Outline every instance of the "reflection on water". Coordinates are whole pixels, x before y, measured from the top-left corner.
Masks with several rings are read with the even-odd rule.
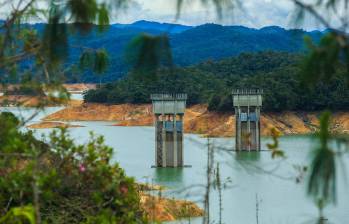
[[[235,155],[235,159],[240,162],[254,162],[259,161],[261,157],[261,153],[266,153],[265,151],[261,152],[258,152],[252,151],[250,152],[236,152]]]
[[[191,169],[189,168],[154,168],[154,181],[155,181],[161,185],[168,185],[168,183],[173,182],[183,182],[183,173],[185,169]]]
[[[309,165],[309,153],[312,146],[311,138],[307,136],[289,136],[280,138],[280,148],[285,151],[287,159],[272,159],[269,151],[258,152],[233,152],[225,149],[231,149],[234,145],[234,138],[218,138],[212,140],[215,146],[221,149],[215,154],[215,161],[220,164],[221,181],[231,180],[231,186],[223,190],[223,223],[256,224],[256,193],[261,201],[259,205],[259,224],[288,224],[315,223],[308,220],[315,220],[318,211],[312,201],[306,197],[305,181],[297,185],[295,179],[298,174],[294,167],[298,165]],[[137,181],[165,185],[168,189],[166,195],[193,200],[200,203],[206,190],[200,186],[206,185],[207,140],[196,135],[186,134],[184,138],[184,156],[185,164],[190,164],[191,168],[176,169],[170,168],[151,168],[155,160],[154,127],[122,127],[112,126],[107,122],[73,122],[73,124],[79,124],[86,127],[70,129],[70,135],[80,143],[86,143],[90,130],[104,136],[107,144],[115,149],[113,161],[119,162],[121,166],[126,170],[127,174],[135,177]],[[343,158],[343,166],[338,169],[337,178],[338,182],[337,187],[340,196],[335,206],[330,206],[325,209],[325,214],[329,219],[329,223],[336,224],[347,224],[349,219],[349,191],[348,184],[344,178],[339,178],[349,174],[349,169],[344,165],[349,163],[348,156]],[[212,189],[211,200],[211,219],[217,221],[219,212],[218,192]],[[267,150],[266,145],[271,139],[262,138],[262,149]],[[36,133],[39,137],[43,133],[47,134],[50,130],[37,130]],[[194,224],[201,223],[201,218],[190,220]],[[186,188],[184,193],[177,193]],[[188,223],[183,221],[178,223]]]

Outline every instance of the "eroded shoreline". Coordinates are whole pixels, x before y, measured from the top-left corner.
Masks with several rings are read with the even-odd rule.
[[[114,121],[116,126],[153,126],[153,119],[152,108],[150,104],[135,105],[131,104],[111,105],[85,103],[81,105],[67,107],[44,118],[43,121]],[[187,108],[184,120],[184,131],[187,133],[200,134],[212,137],[230,137],[235,135],[235,118],[232,113],[220,113],[208,111],[206,105],[195,105]],[[264,136],[269,136],[272,128],[276,129],[285,135],[302,134],[310,134],[315,132],[319,126],[319,119],[321,112],[301,112],[287,111],[278,113],[262,113],[261,120],[262,132],[260,133]],[[340,133],[349,133],[349,112],[335,112],[332,117],[331,130]]]

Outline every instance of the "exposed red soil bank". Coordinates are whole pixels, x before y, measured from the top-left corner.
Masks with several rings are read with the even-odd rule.
[[[43,120],[48,121],[115,121],[117,126],[153,126],[153,121],[152,108],[150,104],[142,105],[133,105],[129,104],[115,105],[89,104],[81,104],[83,105],[69,107],[50,115]],[[219,113],[207,111],[207,105],[196,105],[187,108],[184,120],[184,132],[189,133],[202,134],[214,137],[226,137],[235,135],[235,118],[232,113]],[[270,134],[271,128],[275,128],[285,135],[294,134],[307,134],[315,132],[319,125],[319,120],[320,112],[298,112],[288,111],[280,113],[263,113],[261,119],[262,131],[262,135],[266,136]],[[335,131],[342,133],[349,133],[349,112],[337,112],[333,114],[331,128]]]

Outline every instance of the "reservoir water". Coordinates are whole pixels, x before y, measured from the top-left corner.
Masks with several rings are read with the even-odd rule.
[[[297,167],[309,165],[309,156],[314,143],[310,136],[287,136],[280,139],[280,148],[286,152],[287,159],[272,159],[270,152],[266,151],[256,153],[238,153],[229,151],[234,145],[234,138],[220,138],[210,139],[211,144],[215,146],[215,161],[220,164],[220,169],[222,182],[226,182],[228,186],[222,193],[223,208],[222,213],[223,223],[230,224],[257,224],[256,217],[258,213],[259,224],[291,224],[316,223],[317,210],[312,200],[306,196],[305,179],[296,184],[296,178],[299,174]],[[118,162],[126,170],[127,174],[134,177],[137,181],[163,185],[167,187],[165,194],[169,197],[180,198],[196,201],[201,207],[205,189],[201,186],[206,185],[207,140],[197,135],[186,134],[184,140],[184,156],[185,164],[193,166],[191,168],[175,169],[159,169],[151,168],[154,163],[154,155],[155,139],[153,127],[122,127],[112,126],[112,122],[73,122],[71,123],[85,126],[80,128],[70,128],[70,135],[79,143],[86,142],[91,131],[104,136],[107,144],[114,148],[114,154],[113,161]],[[339,224],[349,224],[349,196],[348,179],[349,171],[348,166],[349,156],[345,155],[337,166],[337,191],[338,195],[337,204],[326,207],[325,214],[328,219],[328,223]],[[219,217],[218,191],[213,189],[211,193],[211,205],[210,212],[212,223],[218,223]],[[46,114],[51,113],[61,108],[49,108],[44,112],[40,113],[32,122],[37,122]],[[181,220],[173,223],[201,223],[201,218],[187,220]],[[51,129],[35,130],[38,136],[49,133]],[[266,144],[272,141],[268,138],[262,138],[262,147],[266,150]],[[19,115],[18,109],[0,108],[0,110],[9,110]],[[25,109],[21,114],[27,116],[33,112]],[[258,212],[256,206],[258,200]]]

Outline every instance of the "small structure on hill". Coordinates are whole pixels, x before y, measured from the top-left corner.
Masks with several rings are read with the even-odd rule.
[[[258,151],[261,149],[260,138],[260,112],[262,105],[262,97],[263,91],[258,89],[237,89],[232,91],[234,108],[235,108],[236,126],[236,151]]]
[[[152,94],[151,98],[153,105],[153,111],[155,118],[155,157],[156,163],[155,167],[183,167],[183,119],[185,111],[186,106],[187,94]]]

